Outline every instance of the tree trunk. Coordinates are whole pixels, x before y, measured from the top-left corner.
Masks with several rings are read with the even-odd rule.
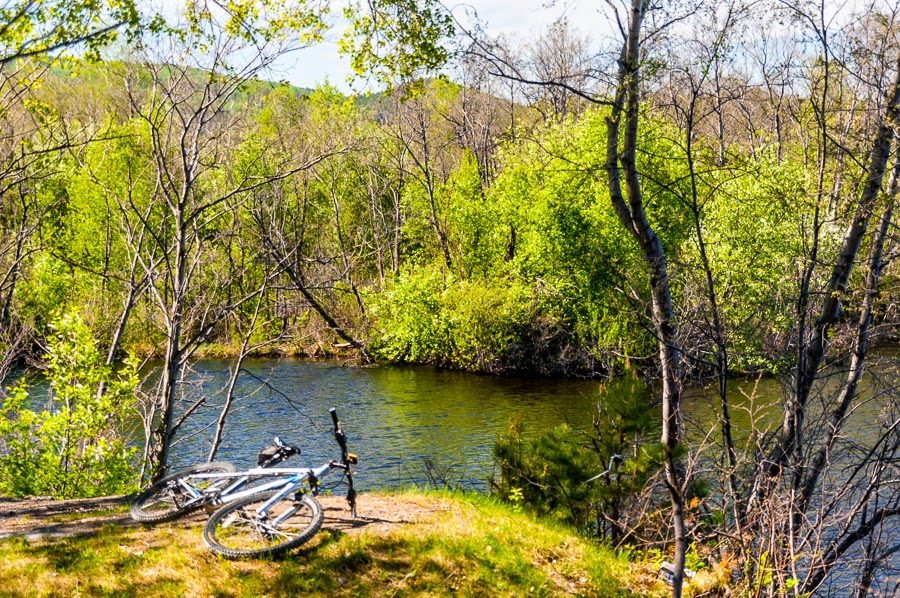
[[[647,265],[650,282],[652,319],[658,342],[658,350],[662,379],[662,427],[661,440],[666,452],[665,476],[673,507],[673,526],[675,543],[672,597],[680,598],[683,584],[686,547],[686,532],[683,509],[683,475],[675,453],[681,438],[681,379],[678,347],[676,341],[666,259],[661,241],[646,217],[636,159],[639,112],[640,33],[645,7],[643,0],[632,0],[627,37],[624,44],[619,64],[618,85],[610,115],[607,120],[608,129],[606,161],[607,180],[612,203],[621,222],[637,242]],[[618,150],[620,137],[620,125],[623,114],[625,120],[621,155]],[[622,192],[623,178],[627,201]]]
[[[167,319],[167,340],[160,391],[160,421],[154,433],[154,451],[152,455],[151,478],[154,481],[165,475],[168,465],[168,457],[173,433],[174,413],[178,384],[183,367],[182,332],[185,298],[187,249],[183,218],[183,210],[179,209],[174,214],[178,227],[175,241],[173,279]]]
[[[864,370],[864,364],[867,353],[874,304],[878,296],[878,287],[883,265],[883,255],[884,245],[892,222],[893,197],[896,193],[900,175],[900,145],[898,145],[889,185],[888,202],[880,218],[877,230],[872,240],[865,282],[865,294],[861,311],[857,324],[856,336],[853,341],[850,365],[847,379],[837,400],[837,404],[828,419],[828,433],[806,474],[802,492],[797,510],[799,515],[805,512],[815,490],[834,444],[840,435],[846,414],[857,393],[857,388]]]
[[[181,370],[180,353],[175,347],[174,341],[170,338],[165,357],[159,392],[160,420],[152,435],[152,448],[148,455],[151,481],[155,481],[164,476],[168,465],[168,457],[171,443],[174,418],[174,407],[176,400],[176,393]]]

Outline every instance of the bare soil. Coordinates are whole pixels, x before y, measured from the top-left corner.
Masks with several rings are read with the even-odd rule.
[[[43,498],[14,499],[0,498],[0,539],[22,537],[31,540],[48,540],[93,534],[107,526],[137,527],[141,525],[130,518],[128,513],[129,495],[87,499],[55,500]],[[425,501],[414,495],[361,494],[358,498],[358,517],[352,520],[345,498],[341,496],[318,496],[325,512],[324,528],[350,533],[365,532],[383,536],[402,525],[429,525],[437,513],[449,509],[448,505],[432,498]],[[196,526],[207,518],[205,511],[200,510],[178,521],[177,525],[188,527]]]

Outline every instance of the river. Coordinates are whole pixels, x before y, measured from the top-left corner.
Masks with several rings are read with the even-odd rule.
[[[483,491],[493,470],[492,444],[514,416],[522,416],[526,435],[566,422],[574,428],[590,428],[600,390],[598,381],[509,378],[476,375],[421,366],[343,367],[338,362],[289,359],[248,360],[236,391],[237,401],[227,421],[223,443],[217,458],[243,466],[254,465],[257,452],[277,435],[285,441],[302,447],[303,453],[298,462],[311,465],[336,456],[336,446],[330,435],[329,407],[336,407],[345,427],[352,451],[360,454],[359,483],[363,489],[383,489],[426,484],[429,478],[425,463],[429,461],[454,485]],[[182,428],[174,453],[175,467],[205,460],[228,372],[229,361],[204,360],[197,362],[186,391],[195,396],[210,396],[209,403]],[[775,377],[730,380],[729,389],[735,438],[745,439],[755,416],[757,429],[773,428],[779,422],[782,385]],[[688,444],[695,446],[706,438],[717,441],[718,398],[697,385],[686,390],[684,408]],[[869,400],[856,410],[846,428],[864,438],[877,429],[879,402]]]
[[[588,380],[562,380],[484,376],[423,366],[354,367],[335,361],[288,359],[252,359],[245,361],[217,459],[230,461],[241,468],[255,465],[256,454],[276,436],[302,448],[302,457],[292,459],[291,464],[313,465],[337,456],[337,447],[330,434],[329,407],[337,408],[352,450],[360,456],[359,485],[365,489],[393,489],[429,483],[428,461],[452,486],[485,491],[493,469],[492,446],[513,417],[522,417],[525,435],[533,435],[564,422],[576,429],[589,429],[597,412],[600,382]],[[207,396],[207,403],[192,415],[179,431],[171,458],[174,469],[206,460],[231,361],[206,359],[195,362],[182,388],[190,401]],[[781,421],[782,382],[773,376],[729,380],[729,396],[735,440],[742,443],[752,429],[771,432]],[[863,397],[844,428],[863,442],[879,432],[882,404],[873,385],[895,383],[898,352],[880,353],[875,375],[869,375],[861,389]],[[718,442],[719,401],[712,387],[688,386],[684,394],[685,433],[687,444],[695,448],[705,442]],[[34,396],[40,396],[44,385],[39,377],[32,380]],[[135,431],[135,442],[142,442],[142,433]],[[809,418],[815,417],[815,400]]]
[[[335,362],[286,359],[247,361],[236,395],[241,397],[228,420],[218,459],[229,460],[240,466],[253,464],[258,450],[270,442],[275,435],[302,448],[301,463],[310,465],[336,456],[336,445],[330,435],[329,407],[338,409],[352,451],[360,455],[359,486],[365,489],[397,488],[428,483],[427,459],[455,486],[484,490],[492,470],[491,444],[503,430],[512,416],[522,415],[526,430],[536,431],[568,421],[572,426],[590,426],[598,392],[598,382],[588,381],[516,379],[480,376],[425,367],[343,367]],[[190,393],[214,397],[204,412],[191,419],[173,453],[178,466],[204,459],[208,450],[211,427],[221,404],[219,394],[229,373],[227,361],[204,360],[196,364]]]
[[[372,490],[426,484],[428,480],[427,460],[454,485],[484,491],[493,468],[491,450],[495,438],[504,432],[511,417],[522,416],[526,435],[566,422],[574,428],[590,428],[600,389],[597,381],[511,378],[481,376],[420,366],[398,367],[343,367],[335,361],[249,360],[236,392],[238,399],[228,419],[218,458],[246,467],[254,463],[257,451],[277,436],[302,448],[302,464],[313,464],[335,456],[335,445],[329,434],[329,407],[337,408],[354,452],[360,455],[359,485]],[[174,453],[176,467],[205,459],[228,371],[228,361],[204,360],[197,363],[187,391],[193,396],[210,396],[209,404],[182,429]],[[734,424],[738,437],[750,429],[751,406],[757,406],[761,419],[776,422],[771,406],[781,398],[781,387],[775,378],[731,382]],[[688,436],[700,440],[716,422],[715,401],[697,386],[685,393]]]

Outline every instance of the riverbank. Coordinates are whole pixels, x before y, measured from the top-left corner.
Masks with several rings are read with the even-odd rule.
[[[321,497],[327,513],[322,531],[307,545],[278,560],[226,561],[205,550],[200,534],[204,517],[152,527],[130,525],[123,501],[104,503],[99,511],[82,502],[67,501],[76,511],[67,510],[65,503],[47,501],[42,513],[40,502],[2,501],[0,507],[0,595],[7,596],[263,596],[292,596],[313,591],[325,596],[617,596],[666,594],[650,572],[634,566],[564,527],[538,520],[479,494],[361,494],[358,521],[350,521],[343,497]],[[73,529],[72,535],[40,534],[49,527]],[[90,529],[78,530],[79,524],[88,521]]]

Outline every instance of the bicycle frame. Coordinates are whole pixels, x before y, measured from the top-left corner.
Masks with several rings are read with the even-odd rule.
[[[192,475],[188,479],[220,480],[225,481],[234,479],[233,483],[221,490],[217,490],[214,495],[217,504],[222,504],[234,501],[252,495],[284,487],[283,491],[278,493],[270,503],[272,504],[309,480],[315,480],[310,484],[313,495],[317,494],[318,481],[336,469],[346,471],[350,468],[337,461],[332,461],[316,468],[253,468],[241,472],[227,473],[200,473]],[[212,495],[209,490],[205,492],[199,491],[183,478],[177,482],[188,494],[192,496],[195,502],[209,499]],[[283,478],[255,486],[246,490],[236,492],[253,477],[278,477]],[[260,510],[261,514],[271,504],[267,504]]]
[[[272,505],[292,493],[298,493],[297,501],[307,494],[314,504],[321,480],[336,470],[342,471],[347,487],[347,500],[351,509],[351,517],[356,518],[356,491],[353,484],[353,468],[359,461],[357,456],[347,450],[347,441],[334,408],[329,410],[334,425],[332,432],[341,450],[341,460],[331,460],[317,467],[272,467],[271,465],[290,456],[300,454],[300,449],[283,443],[276,437],[276,447],[268,447],[260,453],[259,466],[235,473],[231,463],[214,463],[196,466],[169,475],[143,491],[135,500],[131,507],[131,518],[144,523],[155,523],[172,519],[202,506],[212,513],[220,508],[227,509],[237,501],[264,505],[254,507],[264,519]],[[254,495],[264,494],[265,498],[257,500]],[[316,506],[320,513],[322,507]]]
[[[278,492],[269,500],[256,510],[257,514],[261,516],[267,515],[268,509],[291,492],[295,490],[297,486],[310,479],[316,480],[315,486],[317,486],[317,481],[330,473],[335,469],[345,469],[344,465],[334,461],[329,463],[318,468],[309,470],[294,483],[287,485],[282,491]],[[281,523],[281,521],[291,515],[291,511],[286,511],[273,521],[276,525]],[[256,492],[245,491],[239,494],[247,496]],[[230,500],[237,500],[239,496],[235,495]],[[313,494],[317,493],[314,487]]]

